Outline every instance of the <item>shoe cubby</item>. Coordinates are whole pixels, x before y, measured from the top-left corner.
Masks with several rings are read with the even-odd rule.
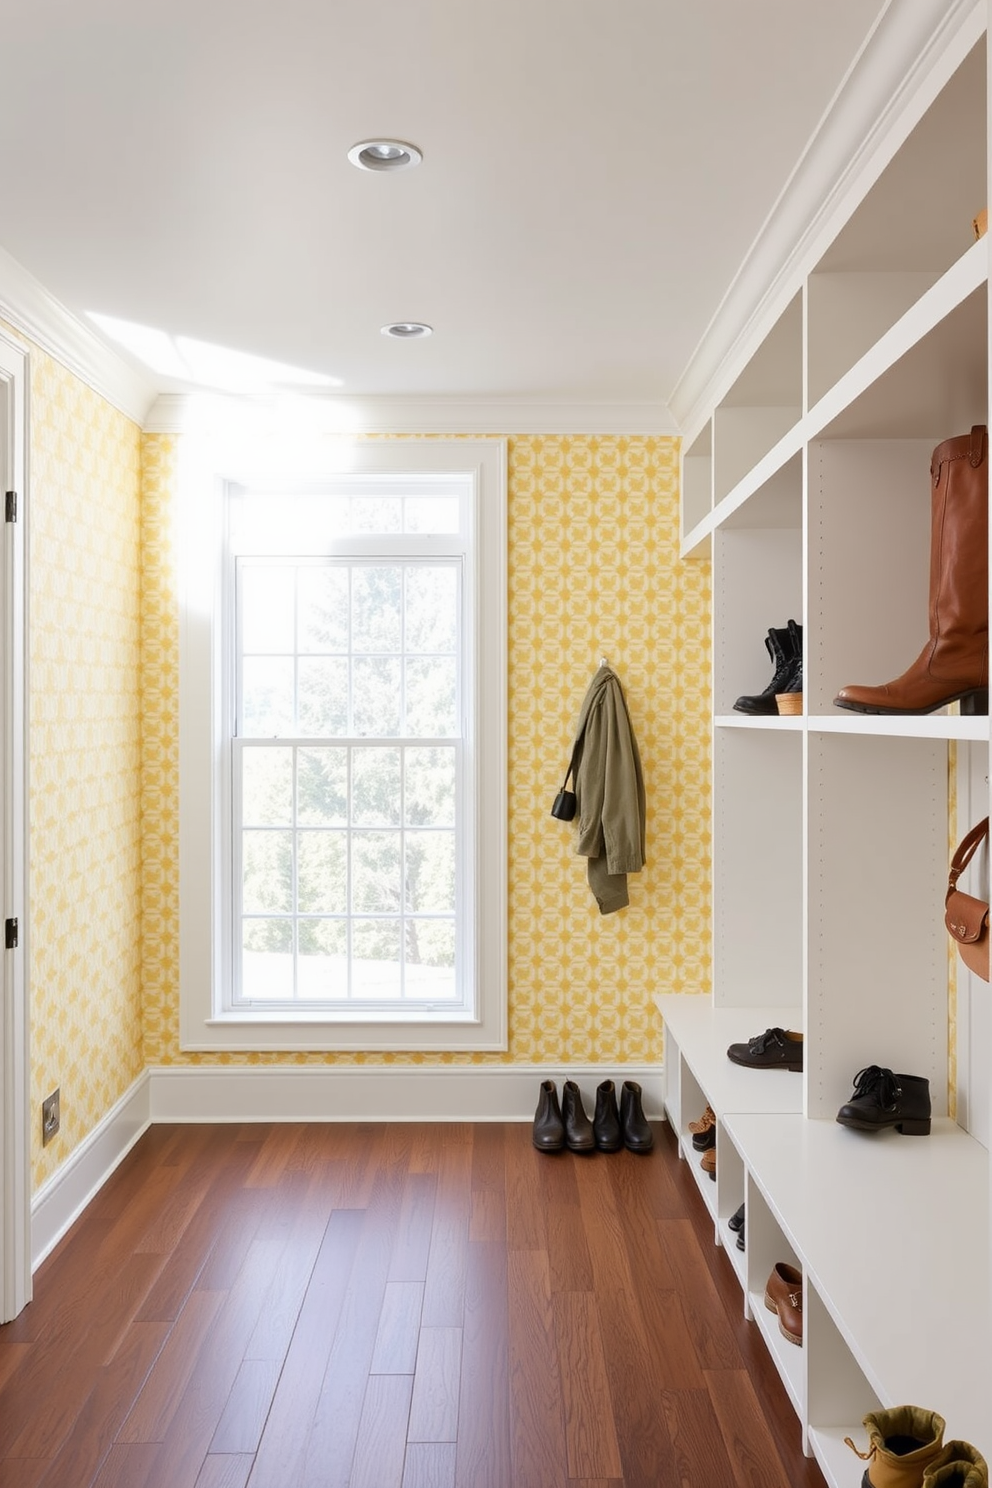
[[[807,708],[811,715],[839,716],[832,701],[842,686],[853,683],[879,684],[899,676],[916,659],[927,637],[931,506],[930,462],[932,446],[928,440],[864,440],[818,441],[809,447],[808,464],[810,529],[809,600],[810,621],[805,649]]]
[[[972,48],[935,97],[810,273],[807,286],[808,402],[811,408],[965,255],[975,242],[973,220],[986,203],[986,78],[984,40]]]
[[[727,1058],[727,1048],[774,1026],[795,1028],[802,1008],[774,1005],[717,1007],[710,998],[671,994],[655,998],[664,1023],[663,1101],[665,1113],[677,1137],[680,1155],[686,1161],[714,1223],[717,1242],[728,1244],[726,1222],[744,1199],[744,1170],[735,1148],[724,1140],[720,1113],[739,1109],[794,1115],[802,1110],[802,1075],[782,1069],[762,1070],[742,1067]],[[717,1155],[716,1180],[711,1179],[699,1166],[700,1155],[693,1148],[689,1123],[699,1119],[708,1104],[717,1116]],[[743,1287],[743,1268],[733,1256],[734,1266]]]
[[[713,412],[713,502],[718,505],[758,465],[801,419],[803,411],[803,303],[801,293],[795,295],[768,335]]]
[[[804,624],[802,489],[801,461],[794,459],[764,490],[757,508],[749,504],[738,522],[731,521],[714,533],[713,556],[714,655],[714,712],[718,718],[764,726],[769,722],[734,712],[734,703],[740,695],[761,693],[773,677],[774,666],[765,644],[769,629],[785,629],[789,618]],[[770,720],[777,725],[784,720],[774,717]]]
[[[990,719],[951,703],[930,714],[862,714],[833,704],[841,687],[892,682],[914,664],[930,636],[931,458],[935,446],[989,422],[989,236],[976,238],[973,220],[989,201],[988,4],[967,1],[915,31],[873,118],[784,267],[696,400],[685,472],[684,554],[713,553],[713,978],[705,996],[662,996],[666,1105],[687,1157],[689,1123],[711,1104],[717,1121],[717,1182],[692,1168],[753,1320],[786,1383],[804,1440],[831,1486],[858,1484],[864,1468],[842,1439],[864,1442],[861,1418],[874,1407],[910,1402],[941,1411],[949,1429],[992,1457],[989,1148],[992,1137],[992,996],[954,953],[942,919],[953,847],[989,811]],[[855,1130],[836,1121],[861,1069],[873,1064],[929,1081],[931,1134]],[[803,626],[804,704],[801,716],[737,714],[736,698],[762,692],[773,675],[764,636],[793,619]],[[735,1067],[725,1049],[776,1025],[804,1032],[803,1074]],[[764,1283],[779,1260],[803,1272],[804,1345],[789,1344],[764,1305]],[[888,62],[910,7],[888,7],[842,94],[847,124],[863,107],[883,35]],[[987,899],[990,861],[984,849],[969,867],[966,891]],[[727,1221],[746,1203],[746,1251],[738,1253]]]
[[[716,1221],[718,1243],[722,1245],[741,1286],[743,1295],[747,1296],[746,1268],[747,1264],[747,1240],[745,1215],[745,1246],[741,1250],[737,1244],[738,1233],[730,1228],[729,1222],[741,1205],[746,1203],[746,1171],[739,1153],[725,1131],[718,1126],[718,1184]]]
[[[713,491],[712,424],[709,419],[702,430],[690,446],[683,450],[681,466],[681,535],[684,542],[689,533],[710,514],[713,504]]]
[[[753,1007],[768,1003],[788,1009],[798,1032],[802,1023],[803,953],[803,743],[801,733],[791,730],[725,727],[714,732],[713,925],[713,997],[716,1007]],[[780,719],[782,725],[802,720]],[[763,1029],[751,1028],[750,1036]]]
[[[808,745],[808,859],[806,1032],[806,1112],[811,1117],[832,1117],[851,1091],[856,1071],[873,1064],[928,1078],[934,1115],[946,1115],[948,1055],[948,937],[942,918],[948,859],[948,751],[942,740],[828,734],[810,737]]]
[[[992,1137],[992,1104],[989,1072],[992,1067],[992,1000],[988,983],[970,971],[952,949],[950,959],[952,1025],[956,1036],[953,1044],[955,1112],[957,1122],[988,1148]],[[958,742],[954,747],[954,796],[948,856],[976,824],[989,814],[989,752],[982,744]],[[987,842],[979,848],[959,881],[964,891],[987,902],[990,897],[990,856]]]
[[[807,1344],[806,1419],[806,1447],[819,1463],[829,1484],[857,1483],[861,1467],[845,1439],[853,1439],[862,1451],[867,1447],[866,1434],[861,1425],[865,1415],[885,1404],[857,1363],[846,1340],[815,1286],[807,1284],[804,1297],[804,1316]]]
[[[921,1403],[946,1417],[948,1439],[957,1435],[987,1452],[990,1420],[988,1403],[989,1215],[988,1161],[984,1150],[947,1117],[936,1120],[930,1138],[904,1137],[893,1130],[861,1134],[830,1121],[743,1113],[725,1118],[725,1135],[738,1148],[747,1172],[748,1286],[752,1312],[775,1260],[786,1260],[803,1272],[804,1344],[787,1354],[761,1329],[797,1410],[805,1447],[817,1457],[828,1483],[837,1487],[859,1481],[853,1455],[839,1450],[845,1435],[863,1443],[862,1416],[879,1404]],[[805,1382],[797,1402],[794,1353],[802,1356]],[[954,1303],[967,1287],[967,1326]]]
[[[803,1419],[806,1399],[805,1345],[793,1342],[782,1332],[777,1312],[770,1310],[765,1301],[766,1286],[775,1266],[783,1263],[802,1273],[802,1260],[783,1230],[762,1189],[748,1172],[745,1185],[747,1236],[744,1257],[745,1314],[755,1323],[764,1340],[798,1416]],[[724,1133],[726,1146],[734,1146],[732,1131]],[[738,1160],[744,1169],[744,1159],[738,1153]]]

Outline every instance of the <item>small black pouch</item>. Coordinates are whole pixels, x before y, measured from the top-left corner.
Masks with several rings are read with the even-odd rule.
[[[574,791],[567,789],[569,778],[573,776],[574,756],[570,763],[561,789],[556,796],[551,811],[551,816],[559,820],[569,821],[575,818],[577,807],[577,799]]]
[[[574,819],[577,807],[576,796],[574,792],[563,788],[556,796],[551,811],[551,816],[559,820],[568,821]]]

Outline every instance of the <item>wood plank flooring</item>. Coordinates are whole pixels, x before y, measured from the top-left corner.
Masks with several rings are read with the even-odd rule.
[[[711,1222],[665,1126],[651,1155],[539,1155],[526,1125],[155,1126],[148,1131],[35,1277],[35,1300],[16,1321],[0,1329],[0,1488],[823,1488],[819,1471],[801,1454],[798,1423],[753,1325],[743,1322],[740,1292],[725,1255],[713,1248]]]

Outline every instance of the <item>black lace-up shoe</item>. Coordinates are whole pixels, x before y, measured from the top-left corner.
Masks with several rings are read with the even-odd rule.
[[[871,1131],[892,1126],[906,1135],[929,1135],[931,1126],[931,1106],[928,1080],[924,1077],[895,1073],[890,1069],[873,1065],[865,1068],[856,1075],[853,1096],[839,1111],[836,1119],[839,1123],[860,1130]]]
[[[732,1044],[727,1051],[730,1060],[742,1066],[761,1069],[782,1068],[794,1071],[803,1071],[803,1034],[774,1027],[766,1030],[745,1043]]]

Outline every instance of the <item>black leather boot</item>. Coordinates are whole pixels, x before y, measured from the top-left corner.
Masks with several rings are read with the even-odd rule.
[[[643,1112],[641,1086],[635,1082],[625,1081],[622,1085],[620,1107],[620,1121],[624,1144],[630,1151],[641,1153],[649,1152],[654,1146],[654,1134]]]
[[[803,659],[802,628],[790,618],[788,625],[792,659],[784,685],[775,696],[778,713],[793,713],[802,713],[803,678]]]
[[[595,1150],[596,1144],[593,1127],[583,1107],[581,1094],[577,1085],[571,1081],[566,1081],[563,1086],[562,1107],[566,1144],[569,1149],[576,1152],[591,1152]]]
[[[554,1152],[563,1149],[565,1145],[565,1129],[554,1082],[547,1080],[541,1084],[538,1104],[533,1123],[533,1145],[541,1151]]]
[[[595,1113],[593,1123],[594,1134],[597,1148],[602,1151],[613,1152],[620,1150],[624,1143],[613,1080],[606,1080],[597,1087]]]
[[[923,1077],[895,1073],[890,1069],[872,1065],[860,1071],[855,1078],[855,1087],[851,1098],[839,1111],[836,1119],[840,1123],[856,1129],[870,1131],[892,1126],[904,1134],[928,1135],[931,1127],[931,1106],[928,1080]]]
[[[764,643],[775,671],[772,679],[760,694],[740,696],[733,705],[735,710],[748,714],[774,715],[778,713],[777,694],[802,691],[802,627],[791,619],[785,629],[770,629]],[[797,678],[796,669],[797,660],[800,668]]]

